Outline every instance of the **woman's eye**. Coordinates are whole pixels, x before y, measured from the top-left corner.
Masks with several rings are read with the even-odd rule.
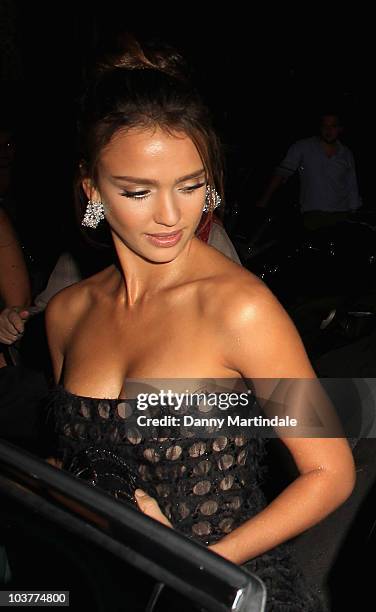
[[[185,193],[191,193],[196,190],[206,185],[206,183],[205,181],[198,184],[191,186],[182,188],[181,191],[183,191]]]
[[[145,198],[149,197],[151,192],[148,190],[139,191],[133,192],[134,191],[123,190],[120,194],[124,197],[140,200],[147,199]],[[201,182],[195,185],[185,187],[180,189],[181,192],[188,194],[192,193],[196,190],[206,185],[206,181]]]
[[[141,200],[147,198],[151,192],[147,191],[131,192],[132,191],[123,190],[121,194],[123,196],[129,198]]]

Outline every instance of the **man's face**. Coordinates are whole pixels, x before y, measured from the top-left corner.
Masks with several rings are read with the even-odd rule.
[[[338,117],[334,115],[324,115],[322,119],[320,126],[320,136],[323,141],[328,144],[332,144],[336,142],[339,136],[342,131],[342,127],[340,125]]]

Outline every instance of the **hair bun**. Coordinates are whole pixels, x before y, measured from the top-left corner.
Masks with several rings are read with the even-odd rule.
[[[142,45],[138,41],[133,34],[127,33],[123,33],[114,38],[112,44],[112,48],[100,53],[96,65],[96,71],[99,75],[119,68],[131,70],[136,69],[151,69],[158,70],[178,79],[185,80],[189,80],[188,68],[182,56],[173,48],[164,42],[156,40],[149,41]]]

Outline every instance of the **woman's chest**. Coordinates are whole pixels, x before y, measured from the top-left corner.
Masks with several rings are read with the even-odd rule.
[[[189,378],[217,376],[228,376],[221,364],[220,342],[210,331],[204,321],[194,314],[186,312],[183,318],[180,312],[170,313],[164,317],[128,317],[106,316],[93,314],[77,328],[67,344],[65,354],[63,376],[65,386],[75,392],[96,397],[118,397],[124,389],[126,379],[158,378],[163,379]]]

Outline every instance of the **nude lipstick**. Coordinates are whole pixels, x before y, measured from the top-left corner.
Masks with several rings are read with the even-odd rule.
[[[147,234],[146,235],[148,239],[153,245],[158,247],[167,248],[175,246],[181,239],[183,234],[182,230],[169,233],[165,233]]]

